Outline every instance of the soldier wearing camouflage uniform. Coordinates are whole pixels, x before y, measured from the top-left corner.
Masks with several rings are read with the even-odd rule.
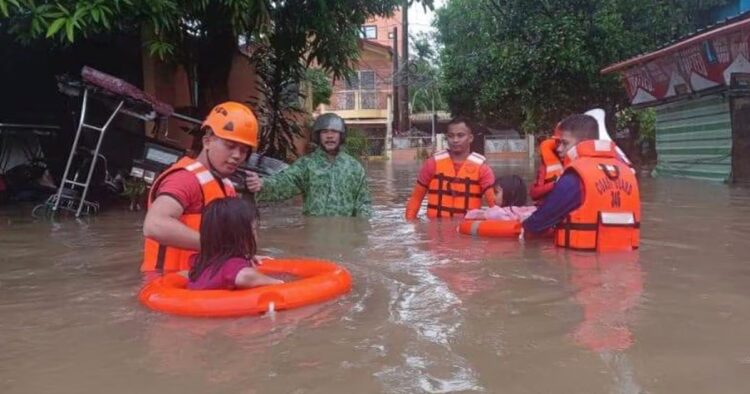
[[[371,200],[363,167],[355,158],[339,150],[346,136],[346,126],[344,120],[336,114],[329,113],[320,116],[313,125],[313,137],[319,148],[299,159],[282,172],[260,180],[260,191],[256,198],[260,201],[282,201],[301,194],[303,198],[303,214],[311,216],[344,216],[371,217]]]

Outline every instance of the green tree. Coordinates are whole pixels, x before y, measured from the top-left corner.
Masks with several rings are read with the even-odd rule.
[[[332,86],[328,77],[320,68],[310,68],[306,70],[305,80],[312,85],[312,94],[313,108],[317,108],[321,104],[330,104],[330,97],[333,91]]]
[[[383,0],[356,2],[341,0],[315,1],[296,0],[292,1],[273,1],[268,11],[271,22],[264,34],[257,38],[263,50],[255,52],[251,60],[265,72],[258,72],[263,81],[261,90],[265,100],[256,102],[256,107],[265,106],[259,110],[266,115],[263,133],[263,148],[267,154],[284,159],[293,153],[290,142],[297,136],[301,135],[304,116],[298,105],[299,101],[289,97],[289,92],[298,92],[298,83],[305,79],[306,71],[313,65],[334,78],[341,78],[351,73],[353,61],[359,57],[359,29],[370,16],[390,14],[401,2],[397,0]],[[423,4],[430,6],[433,0],[421,0]]]
[[[600,75],[599,70],[607,65],[652,49],[698,27],[706,10],[725,1],[721,0],[563,0],[528,1],[523,0],[453,0],[437,12],[436,24],[438,31],[437,37],[442,47],[440,57],[443,73],[441,88],[453,112],[487,120],[496,120],[519,125],[526,133],[549,129],[564,115],[599,105],[610,111],[628,103],[617,75]]]
[[[47,1],[21,0],[0,0],[5,3],[4,12],[8,29],[24,42],[40,39],[49,39],[63,45],[104,32],[125,33],[141,30],[145,46],[151,54],[183,65],[192,81],[197,81],[200,91],[197,98],[198,107],[204,112],[212,105],[226,98],[228,94],[226,83],[233,56],[237,49],[238,37],[259,34],[265,31],[270,23],[268,6],[264,0],[226,0],[220,1],[192,0],[69,0]]]
[[[656,113],[654,108],[634,109],[631,107],[627,107],[615,114],[616,129],[621,130],[628,129],[633,142],[640,148],[644,143],[653,149],[655,146],[656,130],[655,126],[656,120]]]
[[[367,137],[365,133],[359,129],[355,128],[348,128],[344,146],[346,152],[358,159],[365,158],[368,156],[368,144]]]
[[[433,44],[433,39],[428,33],[422,33],[415,37],[410,38],[412,47],[409,71],[409,78],[410,86],[409,93],[412,112],[431,112],[434,106],[434,110],[443,110],[447,109],[447,105],[440,90],[440,68]]]
[[[198,107],[202,112],[228,97],[227,81],[233,57],[241,40],[263,48],[260,52],[267,55],[263,69],[273,74],[262,76],[262,90],[269,96],[271,105],[282,105],[264,113],[280,114],[264,121],[265,126],[277,131],[263,133],[262,145],[270,147],[269,152],[282,155],[296,132],[276,122],[282,119],[293,120],[297,118],[296,111],[288,110],[285,99],[290,87],[304,78],[304,72],[312,63],[329,75],[339,78],[347,74],[358,55],[358,30],[370,16],[389,14],[402,3],[398,0],[348,1],[344,0],[121,0],[0,0],[0,29],[6,29],[21,41],[46,39],[65,44],[103,32],[124,32],[141,31],[150,54],[184,65],[192,81],[199,82]],[[426,6],[431,6],[432,0],[420,0]],[[259,62],[258,56],[254,56],[253,62]]]

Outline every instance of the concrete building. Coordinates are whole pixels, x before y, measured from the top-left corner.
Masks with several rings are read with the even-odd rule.
[[[655,174],[718,181],[750,181],[750,0],[735,0],[707,14],[716,18],[726,18],[653,51],[603,68],[602,73],[620,73],[633,107],[653,107],[656,112],[656,147],[658,158]]]
[[[394,26],[397,30],[397,47],[399,56],[403,56],[402,37],[402,13],[399,7],[390,17],[376,17],[368,19],[362,27],[360,36],[364,39],[389,47],[393,49],[393,32]]]
[[[393,87],[393,57],[396,52],[393,47],[393,27],[397,27],[399,37],[397,37],[398,53],[402,51],[400,38],[401,26],[401,13],[398,9],[391,17],[379,17],[368,20],[362,27],[361,39],[359,44],[360,52],[359,60],[354,66],[356,73],[351,80],[332,80],[333,91],[329,105],[322,105],[315,111],[319,114],[333,112],[343,117],[352,128],[361,130],[370,138],[377,142],[385,137],[387,126],[390,121],[389,113],[392,107]]]

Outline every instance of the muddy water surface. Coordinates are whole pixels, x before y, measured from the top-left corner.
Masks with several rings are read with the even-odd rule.
[[[88,221],[62,220],[55,222],[31,219],[27,207],[2,207],[0,218],[0,392],[7,393],[373,393],[466,392],[545,393],[746,393],[750,388],[750,267],[750,190],[703,182],[643,178],[643,247],[636,253],[605,255],[563,252],[544,241],[486,240],[457,235],[454,223],[403,222],[403,207],[418,171],[417,165],[368,164],[377,215],[371,220],[301,218],[299,205],[264,207],[260,243],[265,254],[321,257],[337,261],[351,270],[355,285],[351,294],[334,302],[264,317],[213,320],[163,316],[140,307],[135,296],[142,281],[137,269],[140,261],[142,214],[110,211]],[[529,180],[533,171],[524,163],[511,164],[492,163],[498,174],[520,173]]]

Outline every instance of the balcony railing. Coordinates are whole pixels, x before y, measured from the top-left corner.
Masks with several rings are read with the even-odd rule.
[[[333,111],[360,110],[383,110],[387,109],[387,98],[390,94],[389,90],[345,90],[334,92],[331,97],[329,109]]]

